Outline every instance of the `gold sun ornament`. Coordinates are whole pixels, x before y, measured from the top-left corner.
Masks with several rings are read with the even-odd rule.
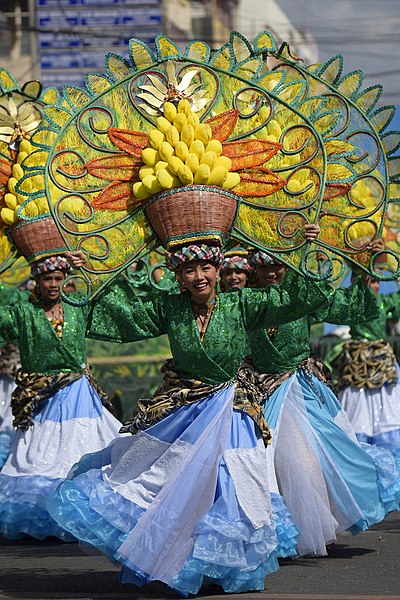
[[[14,188],[27,201],[51,200],[51,213],[70,248],[82,248],[90,255],[90,263],[83,271],[92,295],[133,261],[160,245],[159,233],[150,222],[149,209],[160,196],[170,205],[187,193],[213,189],[220,196],[239,198],[237,211],[230,232],[231,240],[263,249],[305,275],[320,277],[311,264],[321,251],[329,255],[329,270],[348,261],[372,273],[374,260],[365,250],[369,242],[381,235],[389,203],[397,201],[394,184],[400,182],[400,161],[394,154],[400,143],[399,132],[388,130],[395,107],[375,108],[382,86],[362,89],[362,72],[343,74],[343,59],[337,56],[325,63],[307,67],[291,55],[286,44],[279,48],[270,32],[260,32],[252,46],[240,33],[232,32],[229,42],[214,52],[204,41],[190,41],[184,52],[163,34],[155,40],[156,53],[140,40],[130,40],[129,61],[110,52],[105,58],[106,74],[87,73],[84,87],[65,85],[59,101],[41,111],[46,122],[30,139],[36,150],[21,163],[26,176]],[[321,224],[321,234],[315,245],[306,242],[302,233],[305,223]]]

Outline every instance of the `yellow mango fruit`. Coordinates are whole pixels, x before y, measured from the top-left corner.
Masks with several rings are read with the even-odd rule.
[[[154,129],[149,133],[149,137],[148,135],[150,145],[155,149],[158,150],[159,148],[166,138],[166,136],[162,132],[157,129]]]
[[[184,162],[177,156],[171,156],[168,161],[168,167],[171,172],[173,175],[177,175],[180,168],[184,166]]]
[[[206,164],[210,167],[211,171],[214,167],[218,158],[216,153],[212,151],[206,151],[204,155],[202,157],[200,161],[200,164]]]
[[[166,141],[174,147],[177,145],[180,140],[180,135],[178,130],[174,125],[170,126],[166,133]]]
[[[169,102],[166,102],[163,107],[164,117],[172,124],[177,113],[177,111],[176,107],[173,103]],[[182,112],[184,111],[179,111]]]
[[[219,156],[215,164],[216,168],[218,166],[222,166],[226,168],[228,172],[230,170],[232,166],[232,161],[229,157],[223,156]]]
[[[159,150],[159,152],[160,156],[163,161],[168,161],[168,160],[174,153],[174,149],[172,145],[166,141],[165,141],[160,145]]]
[[[26,152],[19,152],[17,159],[17,161],[20,165],[22,163],[24,159],[28,156],[28,153]]]
[[[193,173],[190,168],[186,165],[181,166],[178,171],[178,176],[180,180],[183,185],[189,185],[193,183]]]
[[[218,156],[222,155],[221,154],[223,149],[222,144],[219,140],[215,139],[213,139],[207,144],[206,148],[206,152],[213,152]]]
[[[143,149],[142,154],[142,159],[145,164],[152,167],[160,160],[160,155],[158,151],[153,148],[148,147],[148,148]]]
[[[6,203],[7,207],[13,210],[15,210],[18,204],[17,199],[15,195],[11,193],[6,193],[4,197],[4,202]]]
[[[156,121],[157,127],[161,132],[165,134],[167,130],[171,125],[170,121],[164,117],[163,116],[159,116]]]
[[[135,182],[133,185],[133,192],[136,198],[140,200],[144,200],[148,198],[151,194],[145,187],[142,182]]]
[[[24,172],[20,164],[16,163],[15,163],[12,168],[12,174],[14,178],[18,180],[24,176]]]
[[[190,125],[186,125],[182,128],[181,135],[181,139],[189,148],[194,139],[194,130],[192,126]]]
[[[139,176],[142,181],[146,176],[155,174],[155,168],[153,167],[147,166],[143,166],[145,167],[141,167],[139,171]]]
[[[38,214],[44,214],[49,212],[49,206],[47,201],[46,198],[42,197],[35,200],[35,204],[37,205],[38,209]],[[70,203],[70,212],[74,212],[75,206],[74,201],[75,200],[71,198],[67,201]],[[64,204],[63,206],[63,210],[64,208]]]
[[[228,175],[227,169],[221,166],[220,166],[213,168],[210,174],[207,184],[210,185],[222,186],[227,177],[227,173]]]
[[[170,189],[174,187],[178,187],[180,184],[180,180],[169,171],[169,169],[159,169],[156,176],[160,186],[164,189]]]
[[[34,201],[31,201],[23,208],[21,212],[26,216],[30,217],[34,217],[38,215],[39,213],[38,208]]]
[[[210,176],[211,171],[209,166],[206,164],[201,164],[197,170],[194,177],[194,183],[197,184],[205,184],[207,183]]]
[[[197,125],[194,131],[195,140],[196,139],[200,140],[206,145],[211,140],[212,136],[212,130],[209,124],[204,123],[200,123],[202,124]]]
[[[19,147],[19,152],[25,152],[28,154],[30,154],[33,150],[33,148],[29,140],[25,139],[23,139],[20,144]]]
[[[189,117],[191,108],[190,103],[187,99],[181,99],[178,104],[178,113],[182,113],[186,115],[186,117]]]
[[[18,218],[15,211],[7,207],[3,207],[0,212],[0,215],[5,224],[10,226],[18,222]]]
[[[161,169],[164,169],[168,167],[168,162],[166,161],[160,161],[155,165],[154,170],[154,175],[156,175],[157,171]]]
[[[189,149],[190,153],[195,153],[200,160],[201,158],[205,152],[205,148],[204,144],[201,140],[197,140],[195,139],[191,144]]]
[[[199,160],[197,155],[193,153],[189,153],[189,154],[185,162],[185,163],[193,173],[195,173],[199,167]]]
[[[194,129],[200,122],[199,117],[197,113],[190,113],[190,114],[187,119],[188,124],[190,124]]]
[[[150,194],[154,194],[160,192],[162,188],[161,187],[155,175],[147,175],[142,181],[143,184],[146,189]]]
[[[181,140],[176,146],[175,148],[175,152],[176,156],[182,160],[184,162],[186,159],[189,153],[189,149],[186,143]]]
[[[18,182],[18,180],[14,177],[10,177],[7,183],[8,191],[14,194],[15,192],[15,186]]]
[[[185,114],[181,113],[177,113],[176,117],[174,118],[173,125],[174,125],[180,134],[185,125],[187,124],[187,118]]]
[[[240,181],[240,176],[238,173],[234,172],[229,172],[225,180],[222,185],[223,188],[229,189],[233,189]]]

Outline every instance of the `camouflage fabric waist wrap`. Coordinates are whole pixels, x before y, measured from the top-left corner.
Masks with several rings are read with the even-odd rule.
[[[236,377],[230,382],[217,385],[207,384],[198,380],[186,379],[175,371],[173,360],[169,359],[162,365],[163,382],[151,399],[145,399],[139,400],[137,409],[132,418],[120,429],[120,433],[135,433],[141,430],[145,430],[168,416],[173,409],[200,401],[232,384],[234,385],[234,396],[233,405],[234,409],[246,412],[258,426],[261,432],[265,445],[271,442],[271,434],[263,415],[261,405],[262,395],[252,379],[245,370],[240,370]]]
[[[35,414],[42,403],[47,400],[58,391],[64,387],[76,381],[82,377],[87,376],[92,386],[99,396],[103,404],[113,413],[113,408],[106,394],[101,388],[88,370],[77,373],[57,373],[48,375],[37,373],[26,373],[21,369],[19,369],[16,376],[16,387],[13,391],[11,401],[12,413],[14,418],[13,423],[14,427],[18,428],[25,431],[32,425]]]
[[[390,344],[383,340],[372,341],[366,340],[348,340],[344,345],[340,361],[339,374],[340,388],[350,386],[360,388],[375,389],[380,388],[387,384],[393,385],[397,384],[398,377],[394,352]]]
[[[246,370],[249,377],[253,378],[254,385],[260,390],[262,397],[261,403],[265,401],[279,388],[282,383],[288,379],[297,371],[302,370],[311,380],[311,376],[314,375],[327,386],[331,387],[331,373],[324,363],[316,357],[312,356],[300,362],[296,370],[279,373],[260,373],[255,370],[251,357],[247,357],[242,363],[241,370]]]

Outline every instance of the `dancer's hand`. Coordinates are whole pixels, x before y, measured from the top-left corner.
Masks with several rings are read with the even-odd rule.
[[[309,223],[311,224],[306,224],[304,227],[304,237],[309,241],[313,241],[317,239],[320,232],[320,226],[316,223]]]
[[[376,238],[378,239],[372,241],[366,246],[366,250],[368,250],[374,253],[380,252],[385,250],[385,243],[383,239],[381,238]]]
[[[85,253],[81,250],[77,250],[75,251],[69,251],[65,253],[69,260],[72,266],[76,269],[81,267],[85,265],[87,261]]]

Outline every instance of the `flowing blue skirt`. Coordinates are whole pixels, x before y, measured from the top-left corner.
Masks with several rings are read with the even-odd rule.
[[[0,470],[6,462],[14,437],[14,430],[12,424],[13,418],[11,408],[11,395],[16,383],[8,376],[0,374]]]
[[[55,536],[65,541],[74,541],[73,535],[61,528],[50,516],[46,507],[46,498],[67,475],[71,467],[83,454],[103,448],[118,435],[120,424],[102,405],[97,394],[90,385],[86,377],[82,378],[63,388],[46,401],[35,416],[33,425],[25,432],[17,430],[8,458],[0,474],[0,534],[9,539],[19,539],[26,535],[40,539],[50,536]]]
[[[141,585],[154,581],[162,581],[183,595],[196,594],[203,584],[216,583],[227,592],[240,592],[264,589],[264,576],[278,568],[277,556],[294,554],[297,531],[280,497],[275,493],[271,499],[266,473],[266,452],[255,424],[248,415],[232,408],[233,390],[231,386],[197,403],[178,408],[159,423],[142,432],[113,442],[103,451],[84,457],[72,470],[68,479],[49,497],[47,505],[50,513],[59,524],[77,538],[99,549],[111,559],[122,564],[121,581]]]
[[[347,416],[336,397],[330,389],[314,376],[310,378],[302,371],[298,371],[281,385],[264,404],[264,415],[272,431],[274,460],[279,488],[286,504],[300,533],[298,545],[300,554],[325,555],[327,545],[335,541],[337,532],[347,530],[355,534],[365,530],[382,520],[388,512],[399,509],[400,495],[400,474],[392,453],[385,449],[358,443]]]

